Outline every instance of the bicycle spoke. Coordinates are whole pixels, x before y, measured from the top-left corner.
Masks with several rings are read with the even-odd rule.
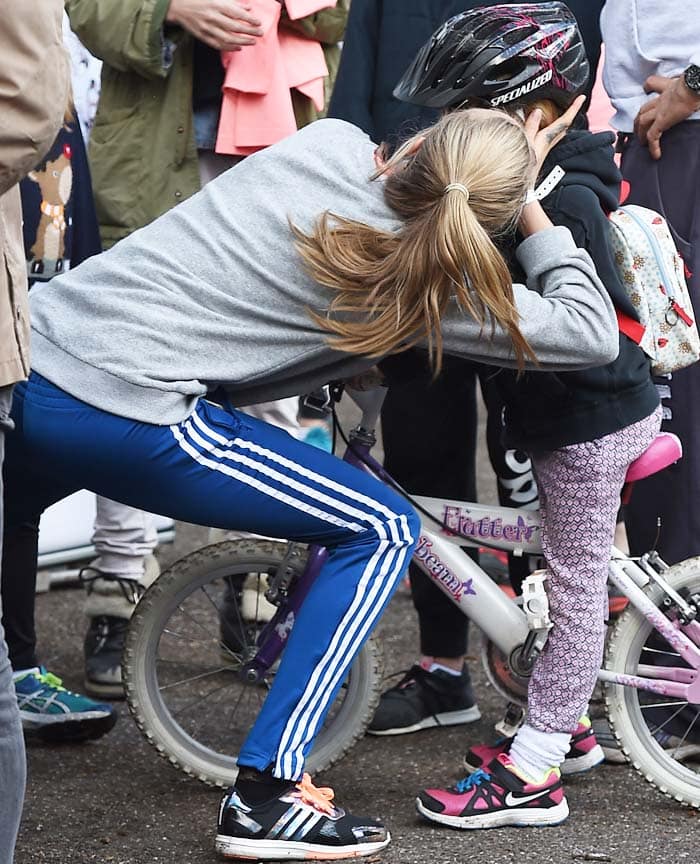
[[[196,639],[184,634],[179,633],[168,628],[164,628],[162,633],[173,637],[173,638],[205,646],[209,652],[217,648],[224,651],[239,663],[243,662],[242,655],[236,653],[226,645],[223,641],[219,640],[214,644],[211,637],[210,640]],[[175,663],[180,661],[166,660],[166,658],[159,658],[159,661]]]
[[[159,686],[159,690],[162,692],[171,688],[203,679],[222,672],[230,672],[230,667],[226,666],[222,666],[222,667],[215,669],[174,682],[166,685]]]
[[[647,646],[642,647],[642,653],[646,652],[656,654],[668,656],[676,658],[680,658],[679,652],[668,651]]]
[[[677,700],[672,702],[656,703],[647,703],[643,705],[640,704],[640,710],[644,710],[665,707],[673,707],[681,705],[681,708],[686,706],[690,703],[686,702],[679,703]]]
[[[209,593],[206,585],[202,585],[199,590],[204,594],[209,602],[218,614],[216,615],[220,615],[222,610],[220,606],[216,603],[214,599]]]
[[[257,574],[256,596],[255,619],[257,621],[259,621],[260,610],[261,590],[261,574]]]
[[[232,605],[235,611],[240,631],[241,640],[244,648],[250,648],[254,647],[255,643],[254,641],[249,643],[247,636],[247,632],[245,624],[241,614],[239,602],[235,599],[233,603],[228,605]],[[233,593],[233,586],[229,584],[230,589]],[[256,618],[256,624],[258,623]]]
[[[197,721],[193,716],[190,720],[191,725],[188,730],[190,736],[194,738],[200,731],[207,720],[208,722],[211,718],[210,710],[205,713],[200,713],[201,720]],[[213,698],[209,700],[209,707],[211,710],[212,702],[215,705],[221,702],[221,698],[224,694],[224,688],[220,688],[218,692],[218,699],[217,696],[217,691],[214,691]]]
[[[677,745],[675,746],[674,751],[674,759],[677,752],[681,749],[697,720],[700,712],[696,712],[695,716]]]
[[[199,621],[190,613],[183,609],[181,603],[176,607],[176,611],[178,611],[186,618],[194,623],[198,627],[206,633],[207,633],[211,640],[211,631],[210,627],[207,627]]]
[[[198,695],[196,698],[175,711],[170,710],[170,714],[174,717],[178,717],[195,706],[206,701],[219,692],[224,689],[231,686],[231,683],[227,683],[213,689],[203,695]]]
[[[672,714],[661,724],[654,727],[650,726],[650,731],[652,735],[656,735],[656,733],[662,731],[666,725],[676,718],[685,708],[690,703],[686,702],[681,703],[675,703],[680,705],[677,711]],[[649,707],[659,707],[654,705]]]
[[[226,729],[230,729],[233,718],[237,711],[239,707],[245,691],[247,688],[243,687],[238,697],[235,702],[232,706],[228,714],[228,718],[225,724]]]

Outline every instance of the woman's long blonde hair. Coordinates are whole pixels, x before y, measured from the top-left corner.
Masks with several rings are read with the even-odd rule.
[[[406,142],[375,176],[383,175],[385,201],[404,223],[398,231],[389,233],[326,211],[309,235],[292,226],[305,268],[317,282],[337,292],[326,314],[309,313],[330,335],[330,345],[339,350],[376,357],[404,350],[425,339],[435,372],[440,371],[442,356],[441,320],[451,301],[484,326],[488,316],[511,336],[518,367],[522,367],[526,356],[534,359],[534,353],[520,331],[509,270],[493,239],[514,227],[534,175],[533,155],[521,126],[500,111],[473,108],[449,113],[426,131]]]

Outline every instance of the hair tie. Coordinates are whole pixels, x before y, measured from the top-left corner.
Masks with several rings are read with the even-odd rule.
[[[447,184],[444,189],[444,195],[452,191],[458,191],[464,195],[467,201],[469,200],[470,194],[468,189],[465,185],[461,183],[456,182]]]

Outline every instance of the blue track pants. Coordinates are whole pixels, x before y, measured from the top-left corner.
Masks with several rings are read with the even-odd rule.
[[[265,704],[240,753],[239,764],[263,770],[272,765],[276,777],[300,778],[305,757],[354,657],[371,632],[406,569],[418,534],[418,519],[407,502],[376,479],[322,451],[298,441],[276,427],[201,399],[191,417],[176,425],[160,426],[134,421],[98,410],[68,394],[36,374],[15,389],[13,412],[16,427],[6,440],[7,528],[35,519],[50,504],[83,487],[123,503],[180,520],[328,546],[330,555],[301,610]]]

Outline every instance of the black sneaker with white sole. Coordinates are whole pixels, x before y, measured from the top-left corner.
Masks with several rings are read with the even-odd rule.
[[[474,696],[468,671],[466,666],[458,677],[442,670],[430,672],[419,665],[414,665],[396,686],[384,692],[368,729],[370,735],[399,735],[434,727],[464,724],[479,720],[481,715]]]
[[[114,700],[124,699],[121,664],[123,650],[130,618],[136,605],[146,589],[146,585],[155,579],[159,572],[157,561],[151,556],[147,556],[143,581],[103,572],[91,566],[83,568],[78,576],[86,588],[87,596],[85,609],[89,620],[89,626],[84,639],[85,683],[86,692],[92,696]]]
[[[330,860],[374,855],[390,843],[390,835],[381,823],[373,819],[352,816],[333,804],[333,789],[314,787],[307,773],[299,783],[292,782],[275,797],[262,803],[248,804],[235,786],[224,795],[220,806],[215,850],[225,858],[259,860]]]
[[[106,615],[91,617],[84,641],[85,677],[84,681],[86,691],[89,695],[113,700],[124,698],[121,667],[122,655],[129,623],[127,619]]]

